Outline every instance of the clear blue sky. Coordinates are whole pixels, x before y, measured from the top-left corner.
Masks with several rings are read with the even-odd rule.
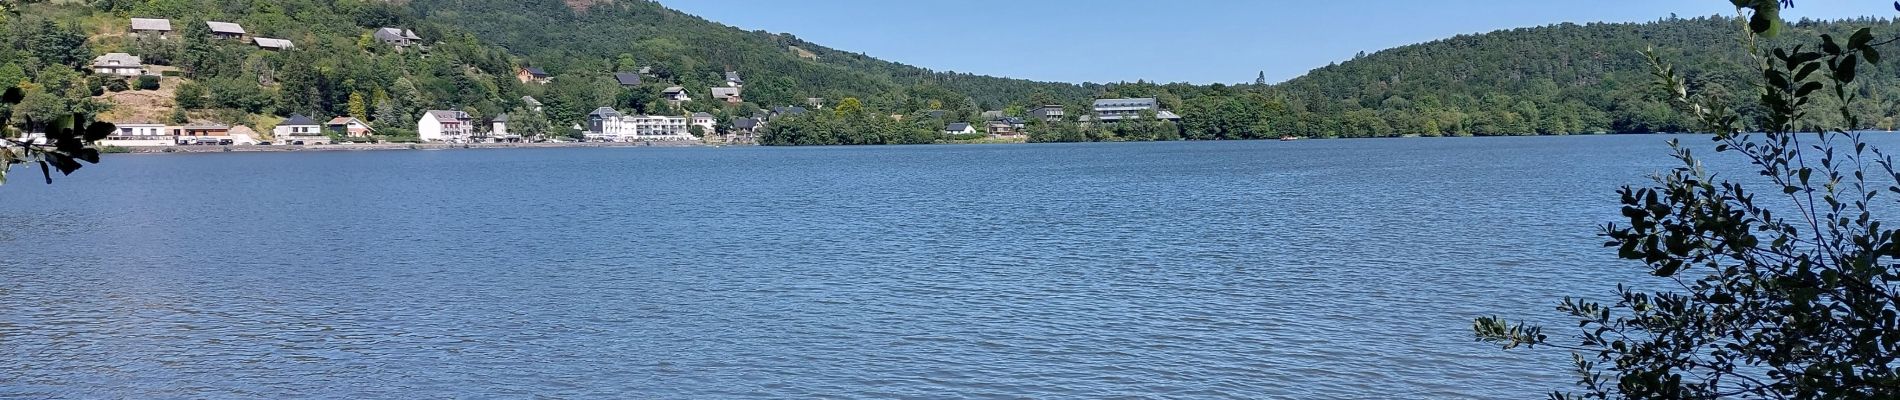
[[[916,0],[661,0],[667,6],[743,29],[788,33],[826,46],[926,68],[1049,81],[1082,82],[1150,81],[1208,83],[1251,82],[1260,70],[1273,82],[1292,78],[1331,62],[1347,60],[1360,51],[1368,52],[1462,34],[1564,22],[1649,21],[1669,16],[1734,15],[1727,0],[1316,0],[1257,1],[1253,0],[1057,0],[1053,1],[989,0],[926,1]],[[1787,18],[1841,18],[1863,16],[1895,17],[1891,0],[1798,0]]]

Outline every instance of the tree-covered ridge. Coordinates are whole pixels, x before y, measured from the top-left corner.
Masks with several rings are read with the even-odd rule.
[[[443,0],[414,0],[409,5],[425,20],[466,30],[556,74],[583,77],[644,66],[653,67],[656,75],[694,91],[724,84],[724,72],[737,71],[746,79],[745,98],[760,105],[805,104],[806,98],[819,97],[833,103],[854,96],[883,111],[925,110],[932,101],[977,109],[998,109],[1037,93],[1068,99],[1088,97],[1093,91],[1083,85],[1040,82],[929,70],[824,47],[787,34],[742,30],[667,8],[655,2],[633,1],[595,3],[578,11],[558,1]]]
[[[1275,133],[1331,136],[1446,135],[1492,135],[1673,132],[1693,130],[1692,126],[1647,88],[1651,80],[1642,51],[1651,47],[1675,61],[1694,87],[1724,93],[1746,93],[1752,89],[1747,74],[1748,57],[1732,34],[1743,22],[1732,17],[1704,17],[1640,23],[1564,24],[1469,35],[1386,50],[1320,69],[1267,90],[1273,98],[1284,100],[1285,114],[1267,119]],[[1893,101],[1900,97],[1900,77],[1893,68],[1883,65],[1869,71],[1856,89],[1875,101],[1857,109],[1869,129],[1892,127]],[[1856,27],[1870,27],[1882,35],[1900,30],[1888,19],[1862,19],[1849,21],[1801,21],[1790,25],[1787,34],[1759,44],[1765,46],[1815,42],[1821,33],[1843,36]],[[1762,114],[1745,106],[1741,111],[1752,120]]]
[[[171,110],[161,122],[207,121],[267,128],[278,119],[294,114],[317,116],[350,115],[374,123],[385,136],[403,136],[424,109],[462,110],[480,119],[507,113],[532,113],[557,131],[578,121],[590,110],[604,106],[637,112],[674,115],[709,111],[724,121],[755,115],[765,107],[806,104],[813,97],[834,105],[845,98],[860,98],[875,113],[903,113],[926,109],[948,109],[971,115],[1018,98],[1086,98],[1090,90],[1081,85],[1039,82],[931,71],[831,49],[786,35],[744,31],[667,9],[651,1],[601,2],[577,9],[557,0],[382,1],[374,0],[99,0],[88,2],[35,2],[15,9],[23,12],[0,22],[8,35],[0,51],[0,79],[32,89],[20,110],[96,113],[111,109],[115,96],[103,92],[119,79],[85,73],[94,55],[128,52],[166,74],[163,104],[134,104]],[[209,36],[206,20],[242,24],[249,37],[289,39],[297,46],[287,51],[264,51],[247,40],[221,40]],[[136,37],[128,32],[128,18],[170,18],[174,30],[170,38]],[[399,49],[373,39],[371,31],[385,27],[413,29],[426,47]],[[730,104],[710,98],[709,88],[727,85],[726,72],[735,72],[744,79],[744,103]],[[554,74],[550,84],[524,83],[515,80],[516,68],[532,66]],[[696,100],[676,105],[661,100],[662,88],[683,86]],[[614,80],[615,72],[651,71],[640,85],[624,86]]]

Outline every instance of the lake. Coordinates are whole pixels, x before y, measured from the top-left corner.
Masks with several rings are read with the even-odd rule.
[[[1471,318],[1494,314],[1550,322],[1553,338],[1574,333],[1553,308],[1565,295],[1603,297],[1646,272],[1600,247],[1599,225],[1618,219],[1615,189],[1672,166],[1662,136],[1559,137],[794,148],[642,148],[114,155],[50,186],[18,167],[0,193],[7,229],[0,238],[0,398],[430,398],[459,397],[546,398],[1530,398],[1573,386],[1567,351],[1502,350],[1471,339]]]

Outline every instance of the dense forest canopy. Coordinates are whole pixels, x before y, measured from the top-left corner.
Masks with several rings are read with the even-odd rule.
[[[1031,121],[1026,131],[1032,141],[1068,141],[1490,135],[1677,132],[1691,128],[1654,95],[1640,51],[1651,46],[1678,65],[1697,89],[1746,94],[1746,55],[1730,35],[1742,22],[1730,17],[1673,18],[1644,23],[1565,24],[1465,35],[1362,55],[1279,84],[1050,83],[929,70],[809,43],[790,34],[740,30],[644,1],[567,2],[555,0],[96,0],[27,4],[0,22],[0,81],[27,88],[27,98],[11,112],[28,116],[106,112],[122,101],[121,90],[156,90],[166,101],[132,106],[168,109],[166,122],[209,121],[265,127],[287,115],[354,116],[373,123],[386,134],[401,136],[423,109],[466,110],[478,119],[505,113],[527,114],[547,130],[565,130],[598,106],[656,114],[714,113],[724,126],[774,106],[804,105],[815,97],[828,107],[851,101],[857,109],[848,114],[822,113],[784,123],[777,144],[915,143],[931,141],[941,122],[979,122],[984,110],[1020,117],[1039,104],[1063,105],[1071,121]],[[1184,119],[1119,126],[1079,123],[1092,98],[1151,97]],[[1900,77],[1886,66],[1865,73],[1856,90],[1875,101],[1858,109],[1867,128],[1892,128]],[[164,80],[124,82],[86,72],[93,56],[113,52],[131,53],[167,72]],[[1849,21],[1799,21],[1775,42],[1808,42],[1821,33],[1842,34],[1869,25],[1881,36],[1896,33],[1894,20],[1862,19]],[[248,42],[210,38],[204,21],[236,21],[252,36],[290,39],[297,47],[284,51],[265,51]],[[375,41],[369,32],[380,27],[413,28],[427,48],[401,50]],[[127,35],[129,17],[170,18],[176,31],[170,40]],[[709,98],[709,88],[725,85],[727,71],[744,77],[744,101],[731,104]],[[514,77],[520,67],[537,67],[553,75],[550,83],[522,83]],[[674,106],[660,99],[662,88],[682,86],[698,100]],[[619,85],[614,73],[648,70],[640,85]],[[833,132],[829,129],[866,129],[874,132]]]

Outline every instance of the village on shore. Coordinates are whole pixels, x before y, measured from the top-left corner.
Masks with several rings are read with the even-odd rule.
[[[543,128],[568,124],[576,135],[527,134],[511,127],[514,122],[508,113],[479,118],[459,110],[425,110],[414,121],[414,145],[539,144],[543,146],[621,143],[679,145],[756,145],[760,134],[779,118],[794,117],[826,107],[824,98],[808,98],[803,106],[782,106],[760,109],[755,115],[721,120],[711,113],[699,112],[682,115],[652,115],[624,112],[604,105],[587,114],[582,121],[540,121]],[[263,132],[251,127],[207,121],[189,121],[171,124],[140,120],[112,121],[118,129],[99,145],[141,151],[176,146],[318,146],[388,144],[373,125],[356,116],[310,116],[293,114]],[[1162,108],[1156,98],[1097,99],[1086,115],[1072,116],[1060,105],[1042,105],[1012,117],[1001,111],[982,111],[979,122],[949,122],[941,130],[945,138],[963,139],[981,138],[1003,142],[1024,140],[1028,121],[1106,123],[1146,116],[1177,122],[1182,117]],[[107,53],[94,58],[90,72],[146,84],[159,76],[135,54]],[[296,47],[291,40],[249,36],[237,23],[206,21],[211,36],[219,39],[244,40],[266,51],[289,51]],[[428,50],[414,30],[388,27],[370,32],[375,41],[402,49]],[[743,104],[745,83],[738,71],[727,71],[724,86],[708,87],[710,101]],[[174,34],[170,19],[130,18],[130,35],[166,39]],[[518,65],[515,78],[525,84],[550,84],[554,76],[538,67]],[[675,107],[695,100],[695,94],[682,86],[671,86],[660,92],[663,99]],[[614,80],[623,87],[640,86],[651,71],[643,70],[613,73]],[[540,115],[542,103],[529,95],[520,100]],[[945,119],[946,110],[926,110],[927,117]]]

